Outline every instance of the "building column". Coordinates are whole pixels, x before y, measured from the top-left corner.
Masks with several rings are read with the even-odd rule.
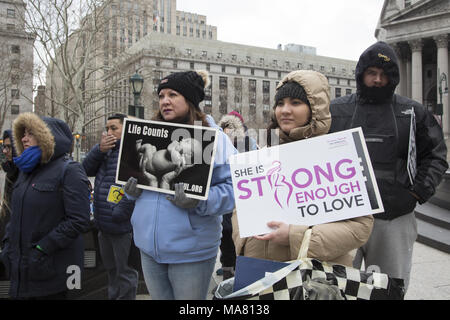
[[[419,39],[408,42],[411,48],[412,54],[412,94],[411,98],[422,104],[423,104],[423,88],[422,65],[422,39]]]
[[[400,77],[400,81],[397,87],[395,92],[400,95],[402,96],[406,96],[407,94],[407,86],[408,82],[406,68],[407,67],[405,56],[403,53],[403,49],[401,45],[402,44],[397,43],[392,45],[395,51],[398,58],[398,62]]]
[[[406,84],[405,82],[406,90],[406,95],[408,98],[412,98],[412,69],[411,56],[408,54],[406,57],[405,61],[406,77]]]
[[[447,87],[449,80],[448,55],[448,35],[447,34],[443,35],[440,35],[434,38],[437,48],[437,95],[438,103],[441,103],[440,98],[439,88],[441,75],[445,74],[447,81]],[[443,113],[442,118],[442,126],[444,133],[445,137],[449,137],[450,131],[449,103],[448,94],[442,94]],[[446,90],[445,89],[445,83],[442,83],[442,91]]]

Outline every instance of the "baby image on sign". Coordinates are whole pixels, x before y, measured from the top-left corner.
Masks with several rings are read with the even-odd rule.
[[[241,237],[246,237],[268,233],[272,231],[266,224],[271,221],[280,221],[288,224],[305,225],[314,225],[383,212],[383,206],[361,128],[356,128],[322,136],[235,155],[230,158],[230,162],[236,205],[238,223]],[[250,162],[249,159],[258,159]]]
[[[185,192],[187,197],[202,200],[207,199],[210,185],[217,141],[217,129],[204,127],[134,119],[124,119],[122,138],[116,175],[116,183],[125,184],[130,176],[137,178],[139,188],[170,194],[174,194],[174,184],[183,182]]]

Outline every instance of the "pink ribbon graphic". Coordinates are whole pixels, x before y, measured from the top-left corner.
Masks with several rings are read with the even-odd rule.
[[[274,192],[274,197],[279,206],[283,209],[283,205],[281,203],[282,200],[285,200],[287,207],[289,207],[289,201],[291,197],[293,192],[293,188],[291,184],[286,181],[286,177],[278,172],[282,171],[281,170],[281,163],[278,161],[274,161],[272,166],[269,170],[267,175],[269,183],[271,187]]]

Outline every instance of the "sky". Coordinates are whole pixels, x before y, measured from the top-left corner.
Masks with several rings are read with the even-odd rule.
[[[374,35],[384,0],[177,0],[177,10],[200,14],[207,17],[206,23],[217,27],[217,40],[234,43],[276,49],[278,44],[286,45],[292,43],[315,47],[318,55],[357,61],[361,53],[377,40]]]

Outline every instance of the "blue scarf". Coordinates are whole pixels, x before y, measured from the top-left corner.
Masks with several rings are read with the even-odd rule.
[[[33,146],[28,148],[18,157],[14,157],[13,159],[15,164],[19,169],[20,170],[26,173],[33,171],[33,170],[40,161],[41,159],[42,152],[39,146]]]

